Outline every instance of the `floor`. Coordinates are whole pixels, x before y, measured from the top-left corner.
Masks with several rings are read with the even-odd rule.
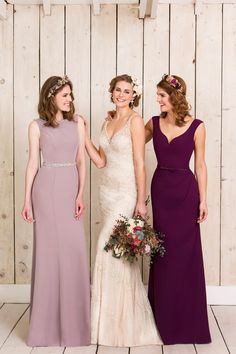
[[[31,348],[26,346],[25,341],[27,333],[28,324],[29,308],[29,304],[4,303],[0,305],[0,354],[193,354],[197,353],[202,354],[223,354],[227,353],[236,354],[236,306],[208,306],[209,317],[212,339],[212,343],[207,345],[184,345],[162,346],[150,346],[130,348],[117,348],[92,345],[88,347],[68,348],[57,347],[51,348]]]

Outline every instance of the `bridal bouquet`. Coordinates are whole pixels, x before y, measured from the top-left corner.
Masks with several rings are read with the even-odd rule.
[[[159,232],[156,232],[147,222],[142,216],[138,215],[130,219],[126,217],[121,215],[121,218],[117,220],[109,239],[104,248],[107,252],[111,249],[113,257],[118,258],[122,258],[132,263],[133,261],[138,259],[137,255],[144,256],[154,256],[157,252],[161,256],[163,256],[165,252],[165,249],[163,245],[163,239],[162,239],[164,235]]]

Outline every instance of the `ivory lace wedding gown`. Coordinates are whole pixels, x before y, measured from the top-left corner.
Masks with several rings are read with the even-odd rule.
[[[137,197],[130,126],[131,117],[124,127],[119,131],[110,139],[107,134],[106,126],[106,122],[102,130],[100,138],[100,144],[106,155],[107,163],[102,175],[100,187],[100,205],[103,218],[103,227],[99,236],[93,279],[92,296],[92,343],[111,346],[138,346],[156,344],[162,343],[156,329],[155,323],[152,312],[142,280],[138,262],[131,264],[121,259],[117,259],[113,257],[111,251],[107,253],[104,249],[105,244],[108,240],[114,226],[115,222],[120,216],[120,214],[130,217],[133,215]]]

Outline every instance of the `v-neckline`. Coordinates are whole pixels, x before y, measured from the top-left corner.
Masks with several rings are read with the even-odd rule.
[[[133,112],[129,117],[124,126],[114,133],[113,134],[110,138],[108,134],[107,127],[108,121],[105,123],[104,128],[105,134],[109,143],[113,140],[113,138],[123,130],[124,130],[124,129],[127,125],[130,119],[133,114]]]
[[[181,134],[176,136],[176,137],[173,138],[169,141],[167,136],[165,135],[161,129],[160,122],[160,116],[159,119],[159,129],[161,133],[165,138],[169,146],[174,140],[175,140],[180,137],[186,134],[190,129],[194,121],[194,118],[192,122],[186,131]]]

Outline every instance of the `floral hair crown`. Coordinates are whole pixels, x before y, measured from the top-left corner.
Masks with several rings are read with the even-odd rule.
[[[142,92],[142,86],[141,84],[136,77],[132,76],[131,76],[133,87],[133,91],[135,91],[134,97],[135,96],[141,96]]]
[[[63,86],[69,83],[70,81],[67,75],[63,76],[61,79],[60,78],[57,82],[54,86],[53,85],[49,91],[48,98],[49,98],[55,94],[55,92]]]
[[[175,89],[183,94],[184,94],[184,91],[182,85],[180,83],[174,76],[170,75],[164,74],[162,78],[164,80],[171,86],[175,88]]]

